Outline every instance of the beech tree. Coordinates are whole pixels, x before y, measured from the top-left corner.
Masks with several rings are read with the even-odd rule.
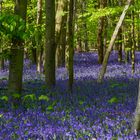
[[[55,38],[55,0],[46,0],[46,38],[45,55],[45,80],[48,87],[50,87],[54,85],[55,85],[56,80],[55,77],[55,55],[56,51]]]
[[[74,49],[74,0],[70,0],[69,5],[69,13],[68,28],[68,55],[69,53],[68,57],[69,55],[68,60],[68,65],[69,81],[69,90],[72,91],[73,83],[74,76],[73,69],[73,65]]]
[[[57,67],[64,66],[65,64],[65,55],[66,43],[67,33],[66,35],[67,31],[67,23],[68,13],[67,15],[68,9],[68,0],[58,0],[56,6],[57,7],[56,12],[56,65]]]
[[[42,52],[43,48],[42,43],[39,43],[43,41],[42,40],[40,28],[42,21],[42,0],[38,0],[37,3],[37,26],[38,24],[37,29],[38,33],[37,44],[36,54],[37,58],[36,57],[37,63],[37,72],[40,73],[41,73],[41,69],[42,59]]]
[[[18,36],[13,36],[12,41],[11,51],[10,55],[9,72],[9,80],[8,89],[10,93],[21,93],[22,89],[22,82],[23,68],[23,64],[24,48],[24,41]],[[16,0],[15,3],[15,9],[14,13],[20,17],[24,20],[25,23],[26,21],[26,14],[27,4],[27,0]],[[18,27],[18,22],[17,25]],[[25,31],[25,28],[24,29]]]
[[[105,50],[104,45],[104,31],[107,30],[103,27],[105,27],[105,17],[100,17],[102,18],[99,18],[98,24],[99,22],[98,26],[98,30],[97,41],[98,55],[98,63],[101,64],[102,64],[104,57],[104,48]],[[107,4],[107,0],[101,0],[99,1],[100,5],[100,8],[105,8]]]

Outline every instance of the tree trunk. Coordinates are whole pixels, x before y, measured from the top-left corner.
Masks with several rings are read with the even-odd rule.
[[[106,71],[108,60],[112,49],[114,44],[120,28],[125,17],[127,11],[130,5],[131,1],[132,0],[128,0],[128,2],[123,11],[121,16],[120,17],[120,18],[117,24],[113,34],[111,38],[111,40],[109,46],[107,50],[103,61],[102,68],[99,74],[98,80],[97,80],[100,84],[102,82],[104,75]]]
[[[37,64],[37,59],[36,48],[31,48],[31,56],[32,64]]]
[[[62,49],[61,50],[61,54],[60,63],[58,62],[61,66],[65,66],[65,53],[66,49],[67,35],[67,22],[68,14],[65,14],[62,19],[61,30],[60,42],[62,42],[60,44]],[[65,9],[66,12],[68,9],[68,5],[67,7],[68,2],[65,6],[66,6]]]
[[[118,62],[122,62],[122,29],[120,28],[118,35]]]
[[[136,130],[136,132],[140,130],[140,80],[139,82],[138,95],[137,104],[135,112],[134,121],[134,123],[132,127],[132,130]]]
[[[99,24],[98,29],[97,41],[98,55],[98,63],[101,64],[102,64],[104,56],[104,47],[103,49],[104,45],[104,40],[103,38],[104,36],[103,37],[104,33],[105,28],[104,30],[105,22],[105,17],[101,17],[99,20],[99,22],[98,26]],[[100,0],[100,8],[105,8],[107,4],[107,1],[105,0]]]
[[[84,36],[84,43],[83,41],[84,47],[84,49],[87,53],[89,51],[88,42],[88,38],[87,25],[86,21],[84,17],[84,14],[87,7],[87,1],[84,0],[82,3],[82,18],[83,22]]]
[[[46,0],[46,39],[45,56],[45,77],[46,85],[47,83],[48,87],[50,87],[54,86],[56,81],[55,74],[55,54],[56,50],[55,41],[55,0]]]
[[[108,22],[106,16],[105,18],[106,22],[105,20],[104,31],[104,35],[103,48],[104,48],[103,51],[104,51],[103,55],[104,57],[107,47],[107,39],[108,33],[107,35],[108,26]]]
[[[70,0],[69,7],[69,14],[68,29],[68,48],[69,46],[68,51],[69,51],[68,66],[69,80],[69,89],[72,93],[73,84],[73,80],[74,76],[73,71],[73,63],[74,49],[74,17],[73,19],[74,15],[74,0]]]
[[[132,72],[134,75],[135,69],[135,50],[136,46],[135,35],[135,23],[134,14],[134,10],[132,10],[132,16],[131,14],[132,20],[131,34],[132,38],[131,37],[132,41],[132,47],[131,51],[132,51],[131,53],[131,57],[132,61],[131,59],[132,67]]]
[[[11,47],[11,52],[9,68],[9,83],[8,88],[10,93],[21,93],[22,89],[22,81],[23,65],[24,49],[23,45],[23,41],[18,38],[14,38],[12,41],[13,45]],[[27,4],[27,0],[16,0],[15,5],[15,14],[18,15],[25,20],[26,20],[26,14]]]
[[[56,54],[56,65],[57,67],[64,66],[65,64],[65,56],[66,40],[66,35],[67,27],[66,29],[67,19],[67,13],[66,13],[68,9],[68,1],[66,0],[60,0],[62,1],[58,1],[58,5],[56,16],[56,43],[57,47]]]
[[[3,57],[0,57],[0,70],[4,70],[4,58]],[[2,1],[0,2],[0,15],[2,13]],[[0,48],[0,53],[4,53],[2,52],[3,51],[2,48]],[[0,46],[2,42],[1,42],[1,40],[0,40]],[[2,39],[0,38],[0,39]]]
[[[40,31],[39,32],[40,28],[39,30],[41,24],[42,18],[42,0],[38,0],[37,5],[37,22],[38,28],[37,29],[39,33],[38,36],[37,43],[37,47],[36,52],[37,56],[36,61],[37,59],[37,72],[40,73],[41,73],[41,69],[42,59],[42,48],[43,50],[42,46],[42,42],[41,44],[42,40],[42,39]]]
[[[0,58],[0,70],[4,70],[5,66],[4,58]]]
[[[122,27],[121,27],[118,33],[118,45],[117,43],[118,47],[118,62],[122,62]],[[119,0],[118,3],[119,6],[121,7],[123,4],[123,0]]]
[[[140,50],[140,23],[139,21],[138,28],[138,39],[137,43],[138,45],[138,50]],[[138,20],[140,20],[140,14],[138,12]]]
[[[103,44],[103,31],[104,19],[102,16],[99,20],[99,22],[98,26],[99,24],[98,29],[98,34],[97,41],[98,55],[98,63],[101,64],[102,64],[104,56],[104,54],[103,56],[104,52],[103,49],[104,51]]]

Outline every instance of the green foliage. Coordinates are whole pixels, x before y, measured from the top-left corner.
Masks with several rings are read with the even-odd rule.
[[[116,6],[116,7],[111,8],[113,7],[108,7],[101,9],[95,9],[97,10],[93,9],[87,13],[86,13],[82,16],[86,17],[89,17],[90,22],[91,21],[95,21],[93,20],[97,19],[101,17],[108,16],[112,16],[117,14],[121,12],[123,8],[121,7]],[[81,15],[78,17],[81,18]]]
[[[112,88],[119,87],[126,87],[128,85],[126,84],[122,83],[124,84],[120,83],[113,83],[109,86]]]
[[[27,94],[29,95],[25,95],[23,99],[23,102],[29,99],[31,99],[31,101],[37,100],[36,99],[36,98],[35,94]]]
[[[19,99],[21,96],[21,94],[17,93],[13,93],[12,96],[14,99]]]
[[[81,105],[85,102],[81,100],[79,102],[80,106]]]
[[[120,100],[116,97],[112,97],[112,98],[108,100],[108,103],[112,104],[113,103],[118,103],[119,101]]]
[[[126,51],[131,51],[131,48],[129,47],[125,47],[125,51],[128,52]]]
[[[6,105],[8,104],[9,98],[8,96],[4,95],[3,94],[0,98],[0,108],[5,108],[6,110]]]
[[[4,117],[3,116],[3,114],[0,114],[0,118]]]
[[[0,17],[0,24],[1,22],[0,26],[1,30],[0,31],[0,35],[4,35],[8,37],[11,41],[14,38],[24,40],[26,39],[26,35],[25,28],[26,25],[24,20],[17,15],[7,13],[7,12],[3,13],[2,13]]]
[[[8,102],[8,98],[9,100],[8,96],[1,96],[0,99],[1,100]]]
[[[49,97],[45,95],[41,95],[40,97],[39,95],[39,99],[38,97],[39,101],[43,100],[48,102],[49,101]]]
[[[23,98],[22,102],[25,108],[29,109],[32,108],[30,109],[35,109],[37,105],[37,99],[35,95],[36,94],[27,94],[29,95],[25,95]]]
[[[51,104],[47,107],[47,111],[53,111],[55,106],[57,102],[55,99],[52,103],[53,104]]]

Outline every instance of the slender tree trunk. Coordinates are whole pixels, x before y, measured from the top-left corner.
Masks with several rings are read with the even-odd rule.
[[[88,42],[88,38],[87,25],[85,22],[83,26],[85,31],[84,38],[84,47],[86,52],[90,51],[89,50]]]
[[[105,16],[106,22],[105,20],[104,31],[104,39],[103,46],[104,50],[102,51],[104,51],[103,55],[104,57],[107,47],[107,35],[108,23],[107,18]]]
[[[118,62],[122,62],[122,27],[121,27],[118,33]],[[119,0],[118,3],[119,6],[121,7],[123,3],[123,0]]]
[[[0,14],[2,11],[2,0],[0,3]]]
[[[57,47],[56,54],[56,66],[59,67],[64,65],[65,63],[65,55],[66,39],[66,35],[67,27],[66,29],[67,19],[67,13],[66,13],[68,9],[68,1],[66,0],[59,0],[57,6],[58,4],[57,8],[58,6],[56,14],[56,43]]]
[[[135,132],[140,131],[140,80],[139,82],[138,95],[137,104],[135,112],[134,121],[134,123],[132,127],[132,131],[136,130],[134,131],[137,131]]]
[[[84,47],[84,49],[87,53],[89,51],[88,44],[88,38],[87,25],[86,21],[84,17],[84,14],[87,7],[87,1],[83,0],[82,3],[82,13],[83,19],[82,17],[83,22],[84,36],[84,42],[83,40]]]
[[[45,77],[46,85],[47,83],[48,87],[50,87],[54,86],[56,81],[55,74],[55,54],[56,50],[55,41],[55,0],[46,0],[46,40],[45,55],[46,55],[45,58]]]
[[[0,57],[0,70],[4,70],[4,58],[2,57]],[[2,12],[2,2],[0,2],[0,16]],[[1,47],[0,49],[0,53],[3,53],[3,51]],[[0,46],[2,42],[1,41],[0,39]]]
[[[112,48],[114,44],[120,28],[122,24],[125,17],[127,11],[130,5],[131,1],[132,0],[128,0],[128,2],[123,11],[121,16],[120,17],[120,18],[117,24],[113,34],[111,38],[111,40],[108,48],[105,55],[102,66],[101,70],[99,74],[98,80],[97,80],[99,83],[102,82],[104,75],[106,71],[108,61]]]
[[[131,58],[130,58],[131,44],[132,46],[131,33],[129,28],[129,32],[127,28],[129,27],[127,27],[123,29],[125,30],[122,32],[128,32],[127,36],[125,33],[124,36],[124,43],[125,57],[125,62],[126,64],[129,63],[129,62]]]
[[[99,22],[98,26],[99,24],[98,29],[97,41],[98,55],[98,63],[101,64],[102,64],[104,56],[104,47],[103,49],[104,45],[104,37],[103,39],[104,35],[103,37],[104,33],[105,19],[105,17],[101,17],[99,20]],[[107,3],[107,1],[105,0],[100,0],[100,8],[105,8]]]
[[[73,83],[74,76],[73,71],[73,64],[74,50],[74,17],[73,19],[74,15],[74,0],[70,0],[69,7],[69,14],[68,29],[68,43],[69,49],[68,47],[69,52],[68,65],[69,80],[69,89],[72,93]]]
[[[31,48],[31,56],[32,64],[37,64],[37,59],[36,48]]]
[[[65,53],[66,49],[67,35],[67,22],[68,14],[65,14],[62,19],[61,30],[60,42],[62,42],[60,44],[62,49],[60,50],[62,50],[61,54],[60,65],[63,66],[65,65]],[[68,1],[66,5],[65,4],[65,9],[63,10],[68,11]]]
[[[119,40],[118,45],[118,61],[121,62],[122,62],[122,29],[120,28],[118,35],[118,42]]]
[[[103,46],[103,28],[104,22],[104,18],[103,17],[99,19],[99,23],[98,26],[99,24],[98,29],[98,34],[97,41],[98,55],[98,63],[101,64],[102,64],[104,56],[103,53],[104,55]]]
[[[0,70],[4,70],[5,66],[4,58],[1,58],[0,61]]]
[[[24,49],[23,45],[23,41],[18,38],[13,38],[12,43],[14,44],[11,47],[11,54],[9,68],[9,83],[8,88],[10,93],[21,93],[22,89],[22,81],[23,65]],[[15,14],[20,16],[21,17],[25,20],[26,20],[26,14],[27,4],[27,0],[16,0],[15,3]]]
[[[134,10],[132,10],[132,16],[131,14],[132,20],[132,25],[131,29],[132,43],[132,47],[131,52],[132,50],[131,55],[131,57],[132,61],[131,59],[132,67],[132,72],[134,75],[135,69],[135,50],[136,46],[135,35],[135,23]],[[133,1],[133,3],[134,3],[134,2]]]
[[[140,23],[139,21],[138,28],[138,42],[137,40],[138,44],[138,50],[140,50]],[[138,18],[140,21],[140,14],[138,14]]]
[[[38,38],[39,36],[37,43],[37,47],[36,52],[37,56],[36,61],[37,59],[37,72],[40,73],[41,73],[41,69],[42,59],[42,48],[43,50],[42,46],[42,42],[41,44],[42,40],[39,39],[43,38],[41,36],[40,30],[39,32],[40,28],[39,26],[38,29],[37,29],[39,33]],[[37,25],[40,26],[41,25],[42,17],[42,0],[38,0],[37,5]]]

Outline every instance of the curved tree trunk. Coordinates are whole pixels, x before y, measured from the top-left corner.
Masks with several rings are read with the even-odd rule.
[[[111,38],[111,40],[108,48],[105,55],[102,66],[101,70],[99,74],[97,82],[98,81],[100,84],[102,82],[104,75],[106,71],[108,60],[112,49],[114,44],[120,28],[122,24],[125,17],[126,13],[127,12],[131,2],[131,0],[128,0],[128,2],[123,11],[121,16],[120,17],[120,18],[117,24],[113,34]]]

